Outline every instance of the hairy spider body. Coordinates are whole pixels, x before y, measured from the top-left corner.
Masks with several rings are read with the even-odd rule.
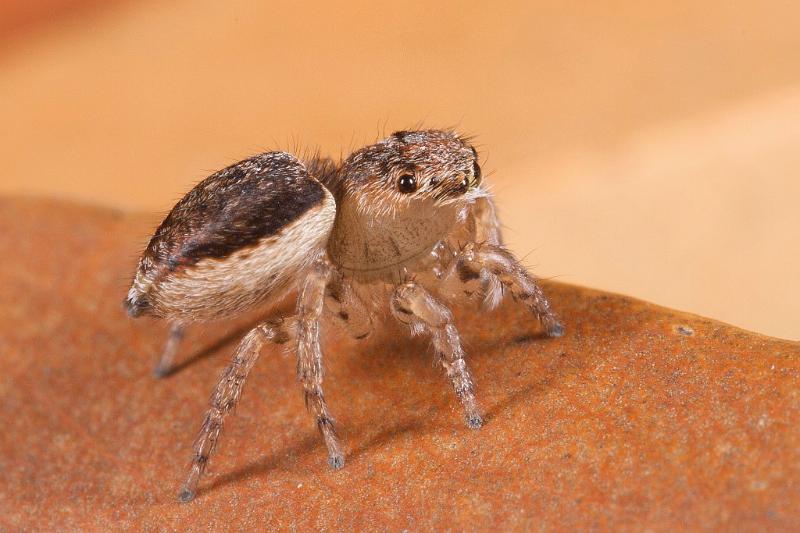
[[[141,259],[125,305],[132,316],[148,314],[170,320],[173,325],[156,374],[162,375],[169,371],[186,323],[228,317],[278,298],[297,287],[297,304],[294,316],[270,318],[245,336],[214,391],[208,411],[195,444],[189,475],[179,495],[182,502],[191,500],[221,431],[224,419],[237,403],[247,376],[265,343],[292,343],[297,356],[297,371],[306,401],[327,446],[330,466],[341,469],[345,461],[322,390],[323,365],[320,331],[323,313],[331,316],[359,340],[367,337],[376,325],[374,318],[388,313],[407,326],[412,335],[427,335],[464,409],[467,424],[475,429],[483,423],[458,333],[448,304],[474,299],[490,310],[508,293],[528,307],[552,337],[564,332],[536,281],[502,244],[498,221],[491,197],[482,184],[477,152],[467,141],[451,131],[428,130],[394,133],[389,138],[356,151],[338,165],[326,158],[314,158],[303,163],[283,151],[261,154],[221,170],[197,185],[175,206],[153,236]]]

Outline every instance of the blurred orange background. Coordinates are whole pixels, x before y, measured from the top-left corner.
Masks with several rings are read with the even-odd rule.
[[[401,3],[347,2],[166,1],[6,0],[0,7],[0,117],[2,121],[0,194],[46,195],[126,209],[165,213],[193,184],[212,171],[258,151],[316,146],[335,157],[399,128],[452,126],[475,135],[498,200],[509,244],[541,276],[633,295],[665,305],[702,314],[771,335],[800,339],[800,215],[796,206],[800,191],[800,3],[736,1],[431,3],[413,0]]]

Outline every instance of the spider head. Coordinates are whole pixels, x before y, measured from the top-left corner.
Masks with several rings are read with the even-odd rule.
[[[411,217],[415,210],[419,216],[432,216],[436,209],[448,206],[460,207],[480,195],[481,173],[476,150],[463,138],[451,131],[437,130],[399,131],[384,140],[353,153],[342,165],[344,186],[351,197],[356,198],[361,211],[367,212],[396,214],[402,212]]]

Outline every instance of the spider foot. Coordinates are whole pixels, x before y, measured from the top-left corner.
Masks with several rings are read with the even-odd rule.
[[[192,501],[195,497],[198,484],[201,473],[201,465],[193,464],[188,477],[182,486],[178,496],[180,502],[185,503]]]
[[[179,500],[183,503],[187,503],[191,501],[195,498],[196,493],[188,488],[183,488],[180,492],[178,496]]]
[[[484,422],[483,418],[479,414],[474,414],[467,417],[467,424],[469,428],[476,429],[483,427]]]
[[[153,369],[153,374],[155,378],[160,379],[164,378],[168,376],[172,373],[172,367],[159,365]]]
[[[562,337],[565,332],[565,327],[561,323],[557,322],[547,327],[547,335],[550,337]]]
[[[344,456],[340,454],[335,455],[328,456],[328,462],[330,466],[334,470],[338,470],[344,467],[345,461]]]

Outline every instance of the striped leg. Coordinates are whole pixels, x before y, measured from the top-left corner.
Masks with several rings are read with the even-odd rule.
[[[325,401],[322,387],[323,375],[323,356],[320,344],[320,324],[325,298],[326,286],[331,269],[326,262],[319,260],[302,286],[298,297],[296,341],[297,357],[297,376],[303,388],[306,406],[315,419],[328,450],[328,460],[331,468],[338,469],[344,466],[344,457],[334,429],[334,422]]]
[[[430,335],[437,358],[444,368],[465,411],[467,424],[472,428],[479,428],[483,422],[475,397],[473,383],[465,362],[458,332],[452,321],[452,313],[419,284],[409,281],[397,287],[391,299],[391,311],[398,320],[410,326],[413,335],[426,333]]]
[[[283,344],[291,338],[291,329],[285,321],[280,320],[261,324],[249,332],[240,343],[230,364],[223,373],[211,397],[211,406],[206,414],[200,431],[194,443],[194,453],[187,478],[179,494],[179,498],[183,503],[194,499],[199,481],[216,446],[226,417],[234,409],[240,398],[246,378],[257,360],[264,342]]]
[[[171,373],[175,357],[185,333],[185,326],[181,323],[175,322],[171,324],[170,329],[166,343],[158,364],[154,370],[154,375],[158,378],[165,377]]]

